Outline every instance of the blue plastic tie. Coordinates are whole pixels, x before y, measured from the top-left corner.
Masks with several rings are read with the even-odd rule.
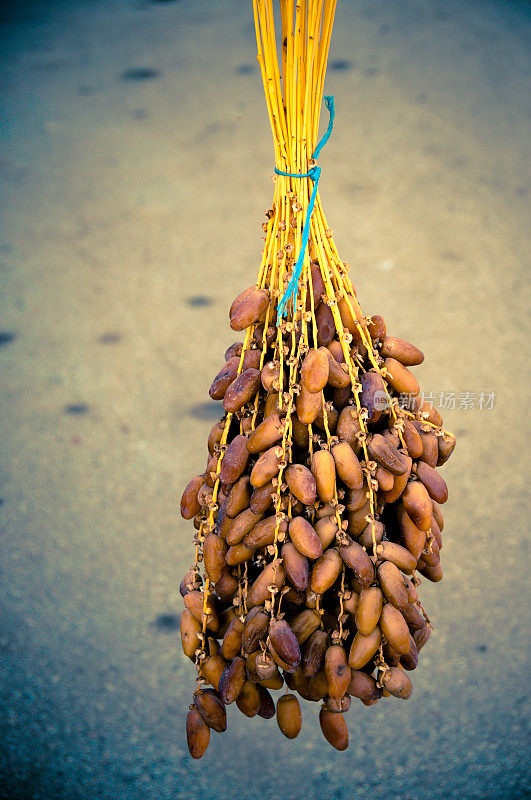
[[[301,246],[297,261],[294,267],[292,276],[284,294],[279,303],[277,315],[277,326],[282,317],[286,315],[286,307],[291,299],[295,308],[298,290],[298,284],[302,271],[306,249],[308,245],[311,218],[314,208],[321,171],[321,167],[316,165],[305,174],[283,172],[275,167],[275,174],[283,176],[297,178],[310,178],[313,182],[313,187],[303,228]],[[316,147],[312,155],[312,160],[316,160],[320,152],[327,142],[331,135],[335,116],[334,96],[325,96],[324,101],[329,114],[329,123],[326,131]]]

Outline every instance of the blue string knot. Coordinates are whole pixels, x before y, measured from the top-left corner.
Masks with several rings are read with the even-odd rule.
[[[277,314],[277,326],[282,317],[287,315],[287,305],[292,299],[294,309],[298,292],[298,284],[302,271],[305,253],[308,245],[311,215],[314,209],[318,185],[321,174],[321,166],[315,165],[306,173],[290,173],[284,172],[275,167],[275,174],[284,176],[303,179],[308,178],[314,182],[302,233],[301,247],[296,264],[293,269],[293,273],[285,292],[279,303]],[[335,114],[334,96],[324,96],[325,106],[329,112],[329,123],[326,131],[312,154],[312,160],[316,160],[320,152],[329,139],[332,132]]]

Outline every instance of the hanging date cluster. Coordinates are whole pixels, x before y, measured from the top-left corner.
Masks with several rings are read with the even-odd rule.
[[[369,707],[385,697],[409,698],[412,692],[411,673],[432,630],[417,591],[422,577],[435,582],[441,580],[442,505],[447,499],[447,485],[438,470],[451,456],[456,438],[444,431],[438,410],[422,401],[420,387],[411,369],[423,362],[423,353],[409,342],[388,335],[382,316],[362,317],[353,289],[316,259],[306,269],[291,321],[274,324],[279,289],[264,281],[245,290],[230,309],[230,327],[246,336],[229,348],[209,395],[223,404],[223,416],[209,434],[205,471],[191,479],[183,494],[180,513],[195,526],[195,562],[180,584],[185,606],[181,619],[182,650],[197,665],[197,686],[186,722],[190,755],[200,759],[209,744],[210,731],[226,730],[226,706],[233,703],[247,716],[275,717],[284,736],[294,738],[300,733],[302,718],[299,698],[322,703],[319,718],[324,738],[339,751],[348,748],[347,712],[354,698]],[[283,690],[275,704],[273,691]]]

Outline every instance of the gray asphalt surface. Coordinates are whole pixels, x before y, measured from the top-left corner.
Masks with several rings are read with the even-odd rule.
[[[349,714],[352,747],[343,755],[328,748],[318,729],[317,709],[305,704],[302,735],[288,743],[272,721],[248,720],[230,708],[228,733],[213,736],[207,756],[197,764],[188,758],[183,723],[194,685],[194,669],[181,653],[178,630],[180,578],[192,559],[192,528],[177,515],[180,492],[190,476],[204,469],[206,435],[218,414],[206,392],[232,340],[226,313],[234,295],[253,282],[259,262],[263,213],[271,201],[272,147],[255,55],[250,5],[242,0],[50,2],[2,3],[0,73],[4,118],[1,136],[0,348],[1,478],[0,796],[4,798],[139,800],[259,798],[409,800],[519,800],[527,796],[526,754],[528,663],[526,659],[529,408],[528,266],[530,13],[526,3],[419,0],[340,0],[327,85],[338,105],[335,132],[322,157],[321,195],[343,257],[350,262],[363,309],[386,316],[388,331],[418,343],[427,356],[417,373],[427,391],[474,394],[475,408],[449,410],[444,421],[458,434],[458,448],[444,471],[451,492],[445,515],[444,582],[422,586],[422,597],[436,629],[414,678],[414,694],[410,701],[387,700],[370,709],[355,704]],[[477,408],[480,392],[496,394],[493,410]]]

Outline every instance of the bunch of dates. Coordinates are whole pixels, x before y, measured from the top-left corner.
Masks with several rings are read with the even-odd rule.
[[[266,288],[250,287],[235,300],[230,311],[231,328],[248,334],[226,350],[225,362],[210,387],[210,397],[223,403],[224,415],[209,433],[205,472],[192,478],[182,495],[181,514],[195,525],[196,561],[180,583],[185,609],[180,620],[183,651],[197,666],[198,684],[186,722],[190,755],[200,759],[209,744],[210,731],[226,730],[226,706],[233,703],[247,716],[275,717],[284,736],[294,739],[302,729],[299,698],[322,703],[319,719],[324,738],[338,751],[348,748],[347,713],[353,697],[370,707],[384,697],[409,698],[412,692],[411,676],[432,629],[417,592],[422,578],[440,582],[443,518],[440,507],[448,498],[447,485],[438,470],[451,456],[456,439],[443,430],[439,412],[424,401],[411,368],[423,362],[423,353],[408,341],[388,336],[383,317],[358,318],[347,295],[328,297],[315,263],[311,273],[314,301],[301,307],[296,321],[273,325],[274,302]],[[271,691],[283,690],[275,705]]]

